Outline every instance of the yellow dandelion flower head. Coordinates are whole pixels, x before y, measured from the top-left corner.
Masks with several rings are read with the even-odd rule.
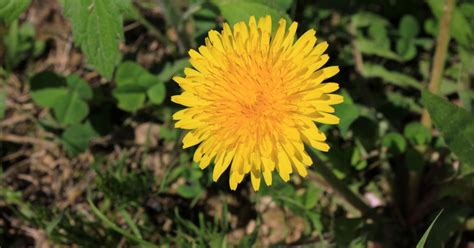
[[[183,90],[181,94],[172,97],[172,101],[187,107],[173,114],[173,119],[177,120],[175,127],[188,130],[183,139],[183,148],[198,145],[193,158],[203,170],[213,162],[213,180],[215,181],[230,167],[230,188],[235,190],[246,174],[250,174],[253,188],[258,191],[262,177],[267,185],[272,185],[272,172],[276,169],[282,179],[287,182],[294,169],[302,176],[307,176],[307,167],[313,164],[312,160],[305,150],[305,143],[321,151],[329,151],[325,134],[320,131],[315,123],[338,124],[340,119],[333,115],[334,109],[331,105],[343,102],[343,97],[332,93],[340,87],[335,82],[322,83],[340,71],[337,66],[322,68],[329,58],[327,54],[323,54],[329,45],[325,41],[316,45],[315,30],[311,29],[294,42],[298,23],[294,21],[287,30],[285,19],[280,19],[277,31],[272,34],[272,22],[270,16],[262,17],[257,21],[252,15],[248,23],[240,22],[231,27],[225,22],[221,33],[211,29],[205,41],[205,45],[189,52],[192,68],[184,68],[185,77],[173,77]]]

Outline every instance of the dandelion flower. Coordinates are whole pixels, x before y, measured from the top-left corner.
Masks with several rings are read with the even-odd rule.
[[[229,186],[234,191],[246,175],[250,174],[252,185],[255,191],[259,189],[262,178],[268,186],[272,184],[272,172],[276,169],[283,181],[288,181],[294,170],[303,177],[307,175],[307,169],[313,162],[305,150],[305,143],[321,151],[329,151],[325,134],[320,131],[315,123],[334,124],[339,123],[339,118],[333,115],[334,111],[333,105],[343,102],[343,97],[332,93],[340,87],[335,82],[322,83],[339,72],[338,66],[322,67],[329,59],[328,54],[323,54],[329,45],[325,41],[316,45],[315,30],[311,29],[294,42],[298,23],[294,22],[287,28],[284,18],[279,21],[277,30],[272,34],[272,21],[269,15],[258,20],[252,16],[247,24],[241,21],[231,28],[226,22],[221,33],[211,29],[205,41],[205,45],[189,52],[192,68],[184,68],[185,77],[173,77],[183,90],[181,94],[172,97],[172,101],[187,107],[173,114],[176,128],[188,130],[183,139],[183,148],[197,146],[193,159],[203,170],[213,163],[213,180],[216,181],[229,167],[230,171]]]

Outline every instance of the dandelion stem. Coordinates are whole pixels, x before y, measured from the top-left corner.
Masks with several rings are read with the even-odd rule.
[[[441,81],[444,69],[446,57],[447,52],[450,38],[450,33],[451,19],[455,5],[455,0],[446,0],[444,5],[443,12],[437,38],[435,53],[433,59],[433,64],[430,78],[430,82],[428,86],[429,91],[436,94],[439,90],[441,86]],[[427,111],[425,107],[422,116],[422,123],[426,128],[431,128],[431,120]]]
[[[316,170],[328,183],[333,189],[349,203],[358,210],[364,215],[366,215],[370,212],[371,208],[359,197],[352,191],[341,181],[336,177],[330,169],[323,164],[318,164],[320,165],[315,166]]]
[[[331,188],[347,202],[359,211],[360,211],[362,215],[367,215],[371,212],[371,208],[362,200],[360,196],[359,196],[347,187],[347,185],[337,178],[335,174],[323,162],[319,162],[315,167],[316,172],[328,183]],[[308,149],[311,156],[313,160],[318,161],[318,160],[312,149]]]

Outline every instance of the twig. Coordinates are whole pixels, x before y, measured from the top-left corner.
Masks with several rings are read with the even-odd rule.
[[[450,31],[451,19],[452,15],[455,5],[455,0],[446,0],[442,17],[440,27],[437,38],[437,43],[435,53],[433,59],[434,60],[430,78],[432,78],[428,86],[428,90],[433,93],[436,94],[439,90],[441,86],[441,79],[443,74],[445,63],[450,37]],[[427,111],[425,107],[422,116],[422,124],[426,127],[431,129],[431,120]]]
[[[450,37],[450,31],[451,19],[456,0],[446,0],[444,4],[443,12],[437,38],[437,44],[435,49],[435,53],[433,58],[433,62],[428,89],[431,93],[436,94],[438,93],[441,86],[441,80],[443,75],[445,63]],[[411,189],[407,192],[408,210],[420,205],[417,201],[419,197],[419,190],[422,176],[416,172],[410,172],[408,180],[408,185]],[[432,124],[429,114],[426,108],[424,108],[422,114],[421,121],[424,126],[430,130],[431,130]],[[408,222],[413,222],[417,220],[419,214],[416,212],[409,217]]]
[[[30,115],[16,115],[4,120],[0,122],[0,127],[11,126],[12,126],[17,123],[22,122],[29,119],[30,117]]]
[[[161,33],[158,29],[145,18],[143,16],[139,15],[138,17],[137,15],[137,21],[146,28],[147,28],[150,34],[152,35],[165,46],[167,46],[170,44],[168,40],[165,35]]]
[[[364,73],[363,72],[363,59],[362,54],[359,49],[357,45],[356,38],[356,29],[353,23],[353,22],[350,23],[349,32],[351,36],[351,40],[352,54],[354,59],[355,67],[356,71],[360,74]]]
[[[38,145],[43,146],[47,148],[55,148],[56,144],[52,142],[32,137],[24,136],[20,136],[9,134],[0,134],[0,141],[10,142],[15,143],[26,143]]]
[[[150,35],[154,36],[157,40],[166,46],[170,45],[170,44],[166,36],[157,28],[144,17],[140,12],[139,8],[132,6],[132,8],[129,14],[140,24],[146,28],[150,34]],[[126,31],[136,27],[134,27],[130,28],[130,26],[127,26],[125,30]],[[141,1],[136,1],[137,5],[141,7]]]

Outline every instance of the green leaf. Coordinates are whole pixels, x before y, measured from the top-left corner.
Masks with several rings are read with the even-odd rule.
[[[55,104],[58,97],[67,95],[66,80],[62,77],[52,72],[44,71],[33,76],[30,80],[30,93],[32,98],[35,103],[42,107],[48,108],[52,108]]]
[[[432,222],[419,241],[416,247],[417,248],[424,248],[428,237],[433,226],[443,211],[444,210],[441,210]]]
[[[406,39],[414,39],[419,33],[419,25],[416,19],[411,15],[404,15],[399,24],[399,30],[400,36]]]
[[[397,92],[389,91],[385,94],[387,94],[387,100],[391,102],[394,105],[398,107],[405,108],[413,112],[420,113],[422,112],[422,107],[411,97],[406,96],[399,93]]]
[[[177,190],[178,194],[185,198],[192,199],[198,196],[202,193],[203,189],[197,185],[192,185],[194,186],[188,185],[182,185],[177,188]]]
[[[467,206],[462,204],[458,204],[454,205],[448,203],[444,209],[442,214],[438,218],[435,225],[431,229],[429,237],[426,242],[426,247],[436,247],[434,248],[442,247],[446,247],[446,243],[451,237],[455,236],[453,234],[463,229],[463,226],[466,220],[472,210],[472,206]],[[468,192],[470,189],[463,189],[464,193]]]
[[[65,11],[65,15],[69,17],[71,21],[74,39],[77,45],[80,46],[86,57],[88,63],[92,65],[105,77],[111,79],[115,66],[120,62],[121,56],[119,50],[119,43],[123,36],[123,21],[119,6],[114,0],[103,0],[99,1],[93,0],[65,0],[64,7]]]
[[[140,86],[131,84],[127,84],[113,90],[112,95],[117,99],[119,108],[125,111],[134,112],[141,108],[144,104],[146,97],[144,89]]]
[[[44,41],[40,41],[35,38],[35,28],[31,23],[27,22],[23,23],[20,26],[18,20],[14,20],[6,29],[7,30],[6,34],[0,36],[0,42],[4,41],[3,42],[4,46],[4,51],[6,47],[6,52],[4,52],[5,61],[5,65],[8,71],[10,71],[23,61],[27,59],[33,59],[42,48],[42,44],[44,44]],[[4,31],[0,31],[3,33]]]
[[[138,86],[142,88],[144,92],[151,87],[160,81],[157,76],[150,73],[144,68],[140,65],[134,62],[130,61],[125,61],[118,67],[117,72],[115,78],[118,88],[124,85],[128,85],[130,84]]]
[[[385,58],[394,60],[399,61],[401,60],[400,56],[394,52],[390,50],[389,43],[385,42],[382,46],[376,42],[372,40],[361,37],[356,38],[356,44],[359,49],[362,53],[372,55],[376,55]]]
[[[415,145],[421,145],[429,143],[431,139],[431,135],[430,130],[429,130],[424,126],[420,123],[416,122],[413,122],[404,127],[404,136]]]
[[[374,23],[380,23],[384,25],[385,26],[389,25],[389,22],[383,17],[376,14],[370,12],[358,11],[356,14],[351,17],[351,24],[355,27],[366,27],[371,25]]]
[[[121,64],[118,69],[116,75],[117,88],[113,90],[113,96],[119,101],[118,107],[123,110],[131,112],[135,112],[143,106],[145,102],[147,93],[152,103],[159,104],[163,102],[165,96],[166,90],[163,84],[159,78],[149,72],[138,64],[130,61],[128,61]]]
[[[55,115],[57,119],[61,125],[65,126],[69,124],[75,124],[80,122],[87,116],[89,112],[89,108],[85,100],[88,100],[92,98],[92,91],[89,85],[84,80],[79,77],[75,75],[69,75],[66,79],[68,85],[68,89],[67,94],[57,96],[54,102],[52,107]]]
[[[318,231],[318,233],[322,233],[324,229],[324,224],[321,217],[321,214],[314,212],[307,211],[307,214],[310,220],[312,225],[313,225],[314,229]]]
[[[288,15],[283,11],[279,9],[271,7],[263,3],[249,0],[213,0],[220,10],[224,18],[228,21],[230,25],[234,25],[236,23],[241,21],[248,22],[250,16],[254,16],[257,20],[261,17],[268,15],[270,15],[272,18],[273,27],[275,28],[280,18],[283,18],[287,20],[287,25],[290,21]]]
[[[260,2],[270,7],[278,9],[282,11],[285,11],[289,9],[292,5],[294,0],[257,0],[255,1]]]
[[[185,69],[183,68],[190,66],[189,60],[187,59],[180,59],[178,60],[177,60],[172,63],[166,63],[163,70],[159,73],[158,77],[160,81],[165,82],[169,81],[172,77],[180,73]]]
[[[3,119],[5,115],[6,107],[6,95],[3,89],[0,92],[0,119]]]
[[[151,102],[155,104],[159,104],[163,103],[164,100],[166,95],[166,89],[163,83],[158,83],[148,89],[147,94],[147,95]]]
[[[390,151],[397,153],[403,153],[406,149],[406,142],[404,137],[400,134],[395,132],[392,132],[385,135],[382,141],[383,146],[387,147]]]
[[[304,195],[303,196],[303,202],[305,209],[309,209],[307,210],[314,208],[316,205],[320,195],[318,190],[313,184],[309,184],[307,189]]]
[[[359,109],[356,105],[343,103],[336,106],[335,105],[336,112],[340,118],[341,120],[339,124],[338,125],[340,130],[343,135],[347,134],[349,130],[350,125],[360,116]]]
[[[407,88],[411,87],[417,89],[422,89],[422,84],[415,79],[405,74],[398,72],[386,70],[383,66],[374,64],[364,63],[363,75],[368,78],[375,77],[381,78],[385,81],[389,83],[403,88]]]
[[[70,93],[66,95],[62,95],[57,97],[53,107],[54,113],[56,118],[61,125],[65,126],[69,124],[76,124],[80,122],[88,115],[89,111],[88,105],[82,100],[80,98],[78,94],[73,92],[74,93]]]
[[[160,137],[164,139],[165,141],[169,142],[177,139],[179,135],[177,129],[173,128],[167,128],[167,127],[163,125],[161,126],[160,127]]]
[[[435,125],[441,132],[447,145],[454,154],[456,154],[460,161],[469,166],[474,166],[474,141],[474,116],[462,108],[458,107],[444,99],[427,91],[423,91],[422,95],[422,99]]]
[[[66,79],[69,89],[73,92],[77,92],[80,98],[84,100],[88,100],[92,99],[93,94],[92,90],[86,81],[76,75],[71,75],[66,78]]]
[[[425,32],[433,36],[433,37],[437,36],[438,29],[437,24],[435,19],[431,18],[428,18],[424,23],[424,28]]]
[[[352,123],[360,116],[360,112],[359,107],[353,103],[353,101],[349,94],[348,95],[347,91],[344,90],[340,93],[343,95],[344,99],[344,103],[335,106],[335,110],[341,121],[338,125],[340,131],[341,131],[342,135],[346,135],[347,134]]]
[[[423,48],[423,49],[428,51],[432,49],[434,44],[434,40],[429,38],[417,38],[414,40],[414,44]]]
[[[414,58],[416,56],[417,52],[415,41],[411,39],[403,38],[401,38],[397,40],[396,46],[396,50],[399,55],[405,60],[410,60]]]
[[[22,12],[24,12],[31,2],[31,0],[0,0],[0,21],[2,21],[8,24],[9,24],[18,18]]]
[[[91,139],[96,136],[96,134],[92,127],[88,124],[73,124],[65,130],[61,137],[62,143],[65,149],[70,155],[74,156],[86,150],[89,145]]]
[[[377,44],[379,49],[381,48],[390,50],[390,42],[388,38],[386,26],[382,23],[376,22],[369,26],[368,33],[372,40]]]

